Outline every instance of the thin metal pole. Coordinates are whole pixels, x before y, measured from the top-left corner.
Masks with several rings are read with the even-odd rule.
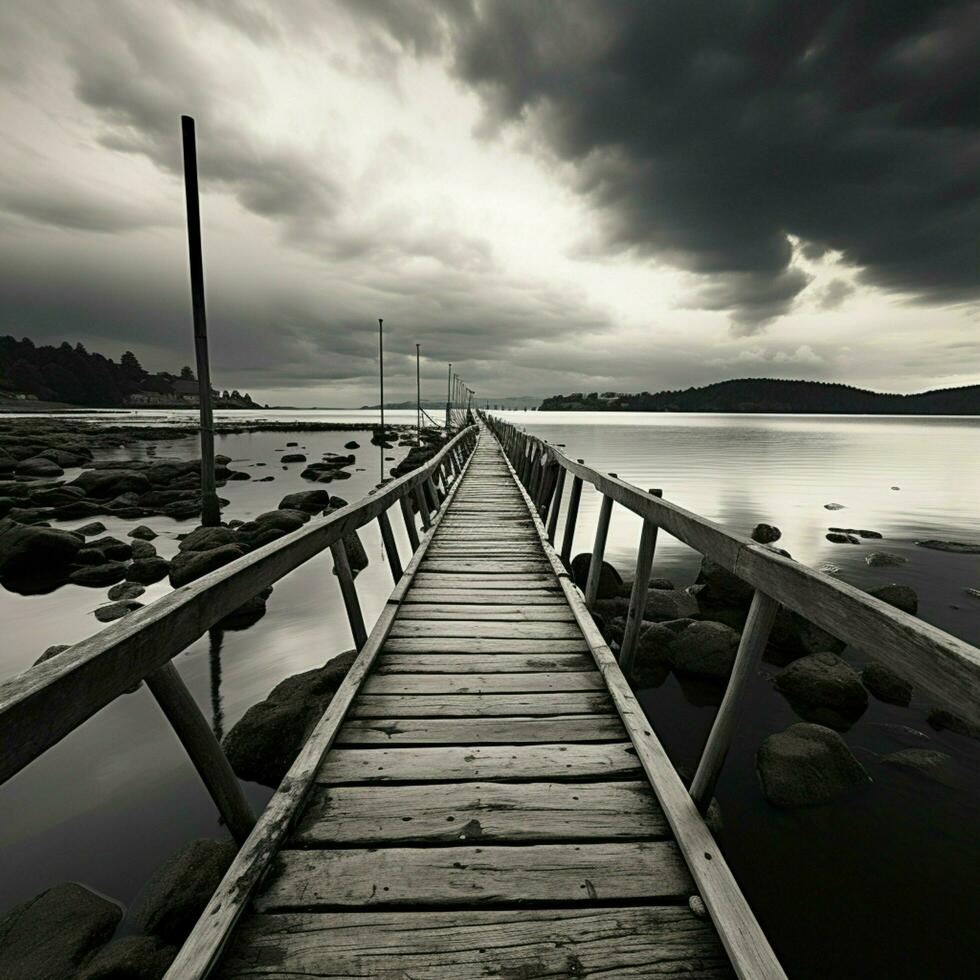
[[[445,426],[448,431],[450,427],[451,395],[452,367],[451,361],[448,366],[447,387],[446,414],[446,419]]]
[[[220,524],[220,509],[216,491],[214,449],[214,434],[207,334],[196,146],[195,125],[192,117],[182,115],[181,120],[191,288],[196,361],[199,391],[201,459],[201,482],[202,526],[216,526]]]
[[[421,412],[420,383],[420,344],[416,342],[416,356],[417,390],[417,444],[421,447],[421,421],[422,417]]]
[[[381,437],[379,445],[380,479],[382,482],[385,478],[384,467],[384,444],[386,441],[386,436],[384,410],[384,380],[383,357],[383,319],[379,317],[379,372]]]

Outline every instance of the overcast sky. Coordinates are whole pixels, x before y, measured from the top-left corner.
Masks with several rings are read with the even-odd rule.
[[[76,341],[114,357],[132,348],[150,370],[174,369],[193,360],[180,159],[180,114],[197,118],[212,372],[217,388],[245,388],[261,401],[301,405],[354,405],[376,400],[376,317],[385,317],[390,397],[414,395],[414,342],[422,343],[425,394],[440,397],[449,359],[477,391],[493,396],[599,390],[657,390],[752,376],[822,379],[905,392],[980,380],[978,293],[978,6],[974,3],[725,0],[536,2],[532,0],[148,0],[4,0],[0,16],[0,331],[45,342]]]

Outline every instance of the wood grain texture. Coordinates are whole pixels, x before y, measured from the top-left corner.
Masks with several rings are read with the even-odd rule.
[[[607,714],[614,711],[606,690],[600,691],[523,694],[434,694],[389,695],[360,694],[349,709],[348,718],[451,717],[475,718],[482,717],[560,715],[575,714]]]
[[[587,840],[653,839],[667,837],[668,825],[649,785],[644,781],[571,783],[498,783],[462,782],[441,785],[436,792],[428,785],[319,787],[289,842],[294,847],[313,847],[329,845],[376,846],[383,842],[470,843]]]
[[[532,673],[528,672],[479,674],[475,673],[373,674],[361,687],[362,695],[474,694],[605,691],[605,685],[599,672],[593,669],[583,672]]]
[[[219,975],[225,980],[233,978],[340,978],[436,980],[547,978],[600,977],[604,980],[659,980],[681,976],[695,980],[726,980],[733,975],[712,927],[682,906],[629,906],[609,908],[584,908],[410,912],[378,911],[257,915],[248,920],[230,948]]]
[[[398,617],[389,636],[393,638],[424,637],[505,638],[572,639],[581,637],[581,632],[574,622],[553,621],[537,622],[524,620],[518,621],[455,620],[441,619],[428,621],[417,619],[402,619]]]
[[[379,849],[280,850],[252,906],[258,912],[331,907],[356,907],[410,904],[414,907],[536,902],[587,902],[629,899],[686,899],[694,886],[677,846],[671,841],[563,844],[533,844],[517,847],[500,846],[390,847]]]
[[[622,741],[628,737],[617,715],[580,714],[549,716],[494,716],[470,718],[388,717],[376,719],[349,719],[336,736],[336,744],[345,746],[416,745],[436,746],[445,745],[459,746],[480,744],[517,745],[541,743],[598,742]]]
[[[412,620],[448,620],[471,621],[477,620],[509,622],[515,621],[526,622],[565,622],[574,623],[574,618],[566,605],[549,607],[545,606],[528,606],[515,604],[491,606],[484,604],[415,603],[402,606],[399,612],[398,620],[400,624]]]
[[[411,637],[388,640],[385,646],[386,653],[511,653],[540,654],[585,652],[588,648],[584,640],[578,639],[561,639],[555,640],[534,638],[522,639],[449,638],[445,637]]]
[[[602,744],[462,745],[433,748],[334,749],[324,759],[317,776],[318,782],[333,785],[356,783],[407,782],[440,782],[464,780],[538,780],[633,777],[642,772],[634,747],[628,742]]]
[[[527,672],[586,671],[594,669],[594,660],[585,654],[554,654],[549,656],[516,654],[410,654],[386,653],[375,665],[375,675],[411,673],[494,673]]]
[[[510,605],[518,602],[525,606],[548,605],[567,608],[567,604],[562,594],[557,589],[519,590],[467,588],[437,589],[415,586],[405,596],[404,603],[449,604]]]

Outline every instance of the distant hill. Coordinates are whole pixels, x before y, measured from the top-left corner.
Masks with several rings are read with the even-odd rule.
[[[198,404],[198,383],[190,366],[182,368],[179,375],[162,372],[152,374],[144,370],[132,352],[124,351],[118,363],[98,353],[90,353],[80,342],[73,347],[67,341],[58,346],[37,346],[29,339],[17,340],[10,335],[0,338],[0,402],[53,403],[94,407],[148,406],[159,407],[192,407]],[[214,406],[224,408],[256,408],[250,396],[236,391],[213,391]]]
[[[624,394],[615,392],[557,395],[545,399],[540,406],[541,411],[597,411],[842,414],[963,415],[980,415],[980,385],[934,390],[908,395],[880,393],[841,384],[823,382],[769,379],[739,379],[681,390],[653,393]]]

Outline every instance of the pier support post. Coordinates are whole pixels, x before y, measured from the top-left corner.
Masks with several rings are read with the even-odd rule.
[[[635,571],[619,658],[620,667],[628,677],[633,668],[636,644],[643,621],[643,617],[649,586],[649,578],[655,551],[658,528],[653,522],[647,519],[643,524],[637,556]],[[652,496],[662,497],[662,490],[652,489],[648,491]]]
[[[334,566],[339,582],[355,646],[359,652],[367,641],[367,635],[352,573],[343,539],[339,538],[329,546],[334,560]]]
[[[563,497],[566,474],[565,468],[559,465],[556,479],[556,483],[548,517],[547,533],[549,543],[554,545],[555,541],[558,519]]]
[[[414,487],[413,492],[418,508],[424,530],[428,530],[431,525],[430,513],[423,484],[420,482]]]
[[[749,678],[757,667],[765,648],[780,604],[757,589],[753,597],[728,684],[691,784],[690,795],[701,814],[705,813],[710,803],[720,772],[734,735],[739,707]]]
[[[387,512],[383,511],[377,518],[381,537],[393,579],[395,584],[399,581],[403,573],[396,543]]]
[[[565,522],[561,552],[561,557],[566,567],[570,566],[572,548],[583,484],[582,478],[574,475],[570,492],[569,505]],[[580,464],[584,461],[580,459],[576,461]]]
[[[596,600],[599,586],[601,570],[610,521],[613,502],[611,497],[603,495],[599,514],[594,543],[585,592],[585,604],[591,611]]]
[[[406,530],[413,552],[417,550],[420,542],[417,528],[412,510],[411,503],[408,498],[407,493],[399,498],[399,504],[401,509]]]
[[[222,818],[236,842],[241,845],[249,835],[255,823],[255,819],[229,762],[208,723],[172,663],[168,662],[145,677],[148,687],[185,749],[215,803]]]

